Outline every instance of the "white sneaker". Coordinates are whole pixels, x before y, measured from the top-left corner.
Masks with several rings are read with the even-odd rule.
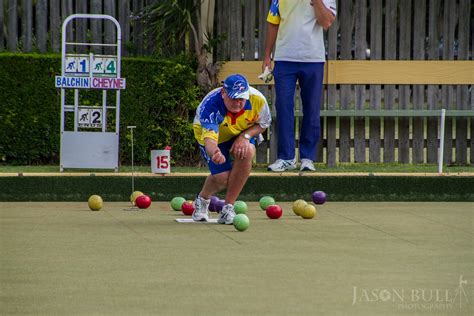
[[[302,159],[301,162],[300,171],[315,171],[315,168],[312,160],[308,159]]]
[[[219,214],[218,223],[220,224],[224,224],[229,225],[233,224],[233,220],[236,214],[235,213],[234,207],[232,204],[228,204],[226,205],[225,205]]]
[[[296,159],[289,160],[277,159],[274,163],[268,166],[267,170],[269,171],[280,172],[288,170],[292,170],[296,168]]]
[[[195,221],[208,221],[210,217],[209,210],[208,210],[210,202],[210,200],[207,200],[201,197],[197,197],[193,204],[194,208],[194,210],[192,215],[192,219]]]

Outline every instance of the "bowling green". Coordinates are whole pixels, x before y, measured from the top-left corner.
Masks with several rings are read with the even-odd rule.
[[[212,224],[176,223],[174,219],[182,216],[164,202],[153,202],[149,210],[131,211],[129,202],[104,202],[104,208],[97,212],[89,211],[86,202],[0,202],[0,315],[166,315],[170,314],[223,315],[472,315],[474,304],[474,270],[473,203],[415,202],[330,202],[317,207],[318,214],[315,219],[305,220],[293,214],[290,202],[280,203],[284,211],[283,217],[277,220],[269,220],[256,202],[249,202],[250,229],[240,233],[231,226]]]

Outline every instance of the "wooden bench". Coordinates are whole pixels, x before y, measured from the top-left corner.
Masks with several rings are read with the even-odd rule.
[[[384,162],[395,162],[395,148],[402,152],[400,162],[420,162],[420,156],[425,156],[424,149],[430,146],[427,162],[433,163],[438,160],[434,151],[441,141],[437,135],[433,136],[433,128],[441,128],[440,119],[442,110],[438,102],[431,101],[425,107],[424,92],[414,88],[413,95],[417,95],[417,101],[412,103],[399,99],[409,97],[410,91],[400,87],[398,109],[393,95],[394,85],[407,86],[430,85],[435,91],[441,85],[445,87],[457,85],[463,87],[458,95],[466,100],[457,108],[448,108],[445,112],[446,117],[458,119],[459,125],[466,125],[460,136],[450,143],[452,131],[448,136],[448,147],[457,146],[465,142],[466,151],[470,146],[470,163],[474,161],[473,141],[474,127],[471,121],[471,140],[467,136],[467,120],[474,118],[474,93],[471,88],[474,83],[474,61],[431,61],[345,60],[330,60],[325,63],[324,84],[327,92],[326,99],[321,103],[322,135],[318,152],[318,161],[323,161],[323,148],[326,148],[326,160],[329,165],[335,165],[338,155],[341,162],[351,162],[350,157],[355,156],[354,162],[365,162],[365,149],[375,147],[372,154],[369,153],[369,162],[380,162],[378,151],[388,146],[392,154],[384,155]],[[255,86],[268,97],[274,118],[272,86],[275,82],[264,83],[257,77],[261,72],[261,61],[229,61],[222,65],[218,75],[219,82],[232,73],[241,73],[247,77],[251,85]],[[335,98],[338,88],[354,85],[359,93],[365,93],[365,85],[378,86],[378,92],[370,92],[371,96],[375,95],[376,101],[367,106],[365,97],[356,100],[354,105],[343,104]],[[265,146],[257,154],[257,162],[267,163],[276,159],[276,129],[272,128],[268,138],[269,156]],[[392,94],[392,101],[387,99],[385,109],[381,109],[381,85],[385,86]],[[390,130],[386,139],[373,140],[372,135],[380,134],[382,123]],[[299,102],[295,102],[296,129],[298,129],[301,113]],[[365,135],[365,117],[369,120],[370,129],[374,129],[374,134]],[[453,104],[451,92],[442,90],[447,103]],[[414,120],[411,129],[416,128],[416,138],[410,139],[410,120]],[[410,148],[418,153],[416,159],[407,159]],[[411,146],[414,142],[423,143],[415,149]],[[336,153],[337,146],[343,152],[342,157]],[[430,139],[425,139],[423,134],[431,134]],[[401,134],[396,140],[395,129]],[[445,161],[450,162],[449,150]],[[448,132],[453,123],[448,123]],[[349,152],[353,146],[354,155]],[[424,118],[430,121],[425,124]],[[322,136],[325,130],[326,137]]]

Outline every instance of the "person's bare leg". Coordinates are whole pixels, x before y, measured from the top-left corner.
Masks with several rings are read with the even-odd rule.
[[[228,178],[227,189],[225,200],[226,204],[234,204],[236,200],[240,194],[249,176],[252,167],[252,163],[253,157],[255,153],[255,146],[250,146],[251,150],[249,154],[246,158],[242,159],[235,159],[233,163],[233,167]]]
[[[205,199],[209,199],[211,195],[221,191],[226,188],[228,179],[229,177],[230,171],[226,171],[228,172],[224,172],[214,175],[209,175],[206,179],[202,189],[199,195]]]

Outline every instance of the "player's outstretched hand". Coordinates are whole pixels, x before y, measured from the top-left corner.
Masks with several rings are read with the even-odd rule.
[[[222,153],[218,147],[212,156],[211,159],[215,164],[222,164],[226,162],[226,158],[225,157]]]

